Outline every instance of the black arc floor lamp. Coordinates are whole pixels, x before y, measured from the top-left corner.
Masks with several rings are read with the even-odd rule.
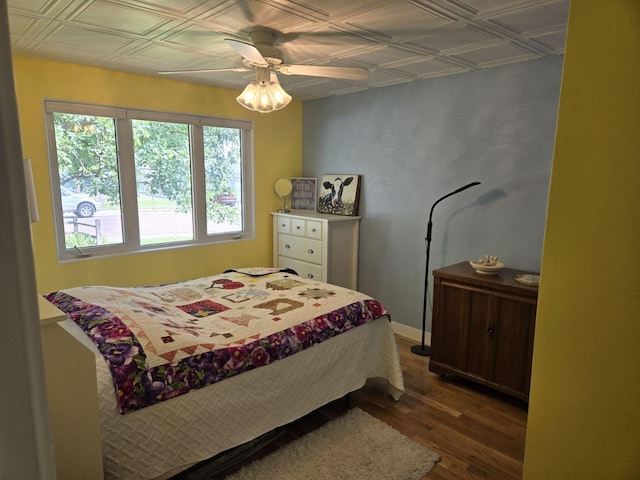
[[[431,348],[425,345],[425,338],[426,322],[427,304],[428,288],[429,266],[430,247],[432,236],[432,229],[433,225],[432,220],[433,213],[435,206],[443,200],[449,197],[481,183],[476,181],[468,184],[440,198],[432,205],[429,216],[425,241],[426,241],[426,262],[424,288],[423,308],[422,331],[422,337],[421,344],[412,346],[411,351],[415,354],[422,356],[429,356],[431,352]]]

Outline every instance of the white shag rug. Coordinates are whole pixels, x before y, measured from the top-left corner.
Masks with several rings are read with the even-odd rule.
[[[440,459],[439,455],[405,436],[390,426],[360,409],[354,407],[345,414],[297,440],[242,468],[234,474],[228,476],[226,480],[360,480],[421,480],[434,466]]]

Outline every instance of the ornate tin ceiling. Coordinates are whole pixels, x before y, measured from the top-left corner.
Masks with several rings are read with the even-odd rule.
[[[369,79],[362,81],[279,75],[281,84],[295,98],[305,100],[348,93],[422,79],[471,71],[564,53],[569,0],[305,0],[207,0],[8,0],[12,47],[14,54],[89,65],[153,76],[162,70],[206,69],[242,66],[241,57],[222,40],[229,38],[249,42],[249,31],[265,28],[279,32],[276,46],[281,49],[286,63],[298,64],[366,67],[370,72]],[[252,72],[225,72],[172,75],[175,79],[218,86],[240,91],[255,76]]]

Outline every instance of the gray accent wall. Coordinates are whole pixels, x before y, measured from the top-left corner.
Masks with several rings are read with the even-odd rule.
[[[359,212],[361,216],[359,268],[359,290],[379,299],[389,311],[394,321],[417,329],[421,329],[426,253],[425,239],[430,207],[437,199],[472,181],[483,183],[445,199],[434,208],[429,270],[490,254],[498,256],[509,267],[538,272],[540,268],[551,165],[554,144],[563,57],[559,56],[474,72],[420,81],[305,102],[303,108],[303,176],[320,178],[326,174],[361,174],[362,178]],[[430,332],[432,277],[430,271],[427,328]]]

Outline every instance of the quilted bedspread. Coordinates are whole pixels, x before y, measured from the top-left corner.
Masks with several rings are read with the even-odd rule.
[[[166,285],[130,288],[99,286],[77,287],[47,294],[46,298],[64,312],[86,333],[107,361],[115,384],[120,412],[127,413],[220,381],[224,379],[277,361],[386,314],[379,302],[359,292],[320,282],[304,279],[289,272],[276,269],[239,269],[217,275]]]

